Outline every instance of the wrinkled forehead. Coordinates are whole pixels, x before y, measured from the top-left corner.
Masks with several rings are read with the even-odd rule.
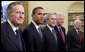
[[[60,19],[64,19],[64,15],[61,15],[57,18]]]
[[[51,18],[56,18],[56,15],[54,14],[52,14],[48,17]]]
[[[24,7],[21,5],[17,5],[12,7],[12,11],[23,11],[24,13]]]

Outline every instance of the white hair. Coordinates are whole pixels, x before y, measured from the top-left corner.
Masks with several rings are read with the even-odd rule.
[[[56,17],[58,20],[59,16],[63,15],[65,15],[61,12],[57,12],[59,13],[56,13]]]
[[[81,23],[81,20],[77,19],[74,21],[74,25],[78,24],[76,23],[80,21]]]

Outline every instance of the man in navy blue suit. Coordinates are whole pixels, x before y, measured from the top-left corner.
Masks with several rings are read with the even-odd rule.
[[[56,24],[56,14],[48,14],[45,18],[46,23],[46,27],[43,28],[43,33],[45,37],[45,50],[48,51],[59,51],[59,47],[58,38],[56,33],[54,29],[54,28]]]
[[[68,46],[68,51],[84,51],[84,34],[82,34],[81,30],[80,32],[81,26],[81,21],[78,19],[77,18],[74,22],[74,28],[68,31],[67,35],[67,39],[68,41],[67,40]]]
[[[24,39],[26,44],[26,48],[28,48],[25,50],[30,51],[44,51],[45,46],[44,45],[44,37],[42,33],[42,31],[39,25],[43,23],[44,22],[44,18],[45,12],[43,8],[41,7],[37,7],[33,9],[32,14],[32,22],[24,29],[23,34]]]
[[[25,51],[25,45],[23,39],[21,29],[20,31],[19,26],[23,23],[24,19],[24,7],[22,6],[23,5],[18,2],[13,2],[9,4],[7,8],[7,11],[8,21],[5,22],[1,24],[1,51]]]
[[[54,27],[57,33],[58,38],[59,42],[60,51],[66,51],[67,46],[66,45],[66,39],[65,28],[63,27],[64,21],[64,14],[61,12],[57,13],[56,17],[57,15],[57,21],[56,19],[57,23],[55,27]]]

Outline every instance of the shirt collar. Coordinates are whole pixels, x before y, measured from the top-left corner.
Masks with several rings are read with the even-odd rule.
[[[41,26],[37,25],[32,19],[32,22],[37,30],[39,32],[38,28]]]
[[[60,27],[57,25],[56,25],[58,29],[60,32],[59,28],[61,28],[61,25]]]
[[[78,31],[74,25],[74,27],[75,29],[78,34],[79,29]]]
[[[55,29],[51,27],[47,24],[46,24],[52,33],[52,29]]]
[[[15,27],[8,19],[8,22],[12,28],[15,33],[16,29],[20,29],[17,27]]]
[[[37,25],[32,19],[32,21],[36,28],[39,28],[41,26]]]

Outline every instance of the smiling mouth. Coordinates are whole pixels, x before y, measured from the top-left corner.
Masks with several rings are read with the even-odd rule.
[[[42,20],[44,21],[44,19],[39,19]]]
[[[24,18],[20,18],[17,20],[24,20]]]

